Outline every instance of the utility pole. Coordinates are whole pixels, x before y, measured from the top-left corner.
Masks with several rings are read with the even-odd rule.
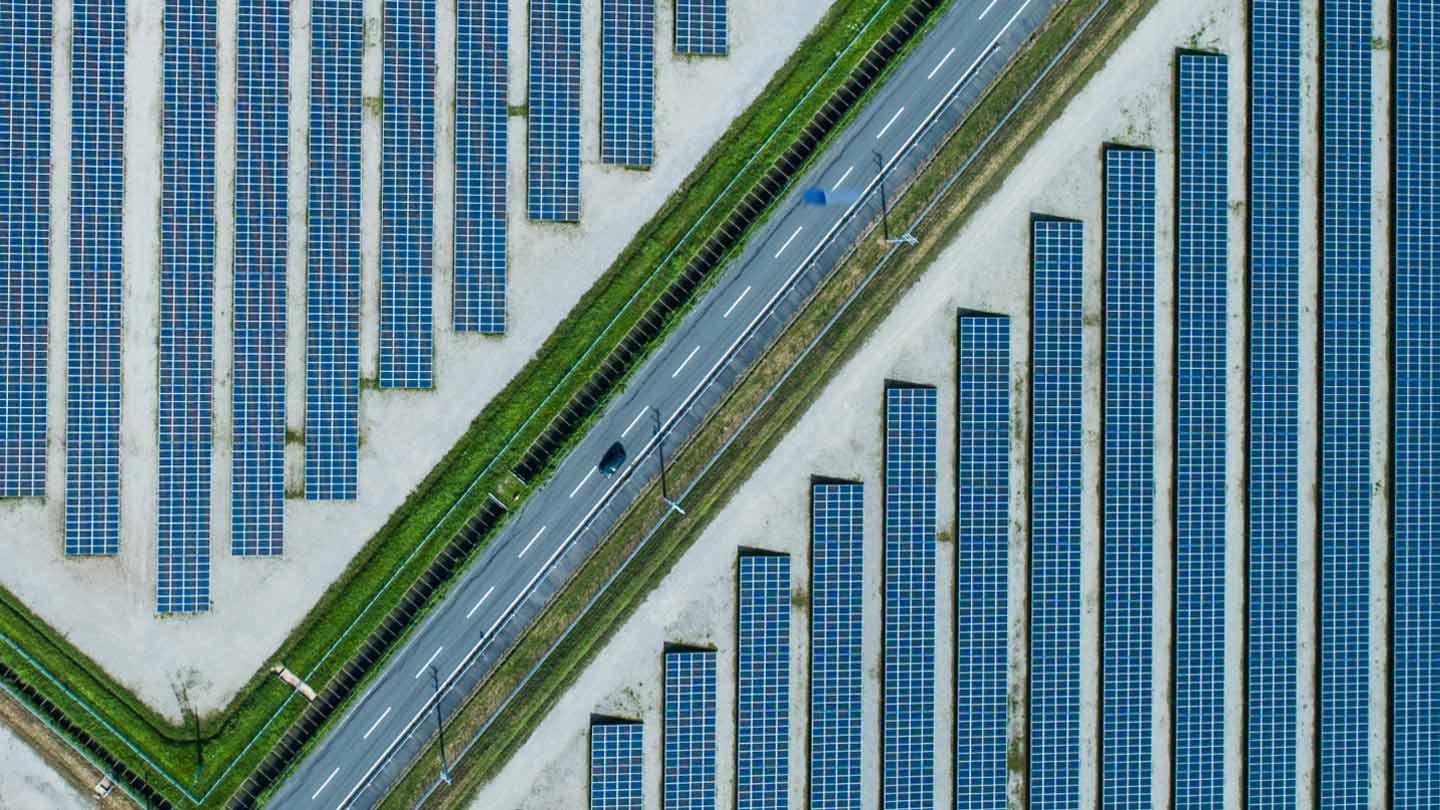
[[[442,696],[440,692],[437,666],[431,664],[429,668],[432,678],[432,683],[435,693],[435,706],[441,771],[440,776],[447,784],[451,782],[448,766],[443,729],[443,718],[441,706]]]
[[[915,245],[919,242],[911,233],[907,232],[895,238],[891,238],[888,226],[888,202],[886,194],[884,179],[885,170],[883,158],[877,150],[872,152],[879,174],[879,185],[882,207],[882,229],[885,244],[902,244]]]
[[[653,418],[654,424],[652,432],[652,437],[658,437],[658,445],[660,469],[660,478],[662,493],[662,498],[669,507],[684,516],[685,512],[669,495],[665,469],[664,446],[664,440],[660,433],[661,420],[658,410],[652,407],[650,410]]]

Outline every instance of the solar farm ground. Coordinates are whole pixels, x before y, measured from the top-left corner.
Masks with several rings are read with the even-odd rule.
[[[156,618],[154,607],[156,365],[157,361],[162,17],[132,4],[126,67],[127,86],[121,542],[118,558],[67,559],[62,555],[64,445],[50,444],[49,499],[0,502],[0,555],[27,563],[0,568],[0,583],[161,713],[180,717],[172,685],[183,677],[200,712],[225,706],[336,576],[545,338],[755,96],[829,7],[830,2],[772,4],[757,0],[731,0],[730,59],[679,58],[671,50],[672,6],[657,8],[655,163],[641,173],[599,163],[600,3],[584,3],[582,71],[582,218],[577,225],[532,224],[524,213],[526,120],[512,116],[509,125],[509,333],[500,339],[455,334],[451,329],[454,112],[454,4],[437,5],[437,42],[434,285],[436,390],[377,391],[381,119],[381,0],[366,0],[362,185],[361,436],[358,501],[286,501],[286,555],[280,559],[238,559],[229,555],[231,351],[234,161],[217,161],[216,379],[212,486],[213,610],[187,618]],[[288,310],[287,491],[295,496],[303,478],[304,355],[308,93],[308,1],[292,4]],[[236,54],[234,4],[219,4],[217,154],[233,152]],[[69,59],[55,60],[54,207],[64,211],[69,197]],[[510,104],[525,103],[526,3],[514,0],[510,9]],[[64,413],[64,328],[59,315],[51,321],[50,413]],[[66,217],[56,217],[51,267],[53,312],[66,311]],[[59,31],[71,27],[69,3],[54,6]]]
[[[1075,217],[1085,222],[1084,432],[1081,807],[1098,806],[1100,469],[1102,338],[1102,143],[1115,142],[1156,149],[1157,380],[1173,379],[1175,182],[1174,55],[1179,46],[1230,53],[1229,376],[1227,419],[1237,425],[1245,410],[1245,293],[1246,173],[1245,4],[1232,0],[1160,0],[1152,11],[849,362],[827,383],[804,415],[595,659],[505,768],[475,798],[470,808],[584,806],[588,717],[591,712],[640,719],[645,723],[645,807],[659,807],[661,645],[667,641],[714,645],[719,653],[717,804],[733,802],[736,552],[742,545],[790,553],[792,568],[792,615],[791,806],[805,805],[809,627],[810,474],[863,479],[865,487],[864,808],[878,807],[881,677],[883,384],[885,378],[935,384],[939,393],[937,638],[936,807],[950,806],[953,766],[953,647],[954,544],[956,309],[962,306],[1011,316],[1014,410],[1010,576],[1010,803],[1025,803],[1013,756],[1024,731],[1028,568],[1025,434],[1029,428],[1029,212]],[[1226,718],[1226,803],[1241,803],[1242,648],[1244,591],[1243,432],[1228,435]],[[1156,397],[1155,684],[1169,684],[1172,671],[1174,402],[1168,394]],[[1305,227],[1302,242],[1300,510],[1302,538],[1314,533],[1317,393],[1314,319],[1319,308],[1315,231]],[[1299,663],[1301,803],[1313,803],[1315,646],[1302,640]],[[1374,436],[1386,436],[1388,295],[1376,292],[1372,344]],[[1387,757],[1383,698],[1388,675],[1382,632],[1372,634],[1370,759],[1376,774]],[[1302,120],[1315,121],[1319,3],[1304,0]],[[1387,615],[1387,549],[1379,521],[1387,508],[1382,490],[1374,507],[1371,575],[1375,617]],[[1315,639],[1315,548],[1300,543],[1300,638]],[[1302,223],[1314,222],[1318,150],[1313,136],[1303,140]],[[1166,732],[1154,738],[1154,803],[1168,807],[1172,740]],[[1388,207],[1375,210],[1375,290],[1388,290]],[[1385,193],[1388,129],[1377,115],[1374,149],[1378,195]],[[1166,691],[1153,704],[1154,727],[1168,730],[1174,713]],[[1376,81],[1376,110],[1389,109],[1389,87]],[[1377,440],[1371,467],[1383,471],[1388,450]],[[1387,786],[1372,783],[1372,806],[1383,806]],[[1374,75],[1388,76],[1388,53],[1382,53]],[[1377,14],[1377,37],[1388,38],[1388,20]]]

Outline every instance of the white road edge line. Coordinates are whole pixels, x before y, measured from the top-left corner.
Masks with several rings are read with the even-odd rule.
[[[415,679],[418,679],[428,668],[435,660],[444,648],[441,644],[416,673]]]
[[[947,63],[949,59],[955,52],[956,48],[952,47],[930,72],[927,76],[927,81],[933,78],[940,69]],[[992,0],[992,6],[996,0]],[[983,12],[981,16],[983,18]]]
[[[467,620],[470,619],[479,608],[494,591],[494,586],[491,586],[486,592],[475,604],[466,616]]]
[[[881,138],[895,122],[904,111],[905,107],[901,106],[892,117],[876,135],[876,139]]]
[[[568,497],[573,498],[588,481],[595,471],[593,466],[587,473],[582,480],[572,491]]]
[[[672,379],[678,376],[693,358],[698,351],[700,346],[697,344],[672,374]]]
[[[378,727],[389,714],[394,706],[390,707],[387,707],[377,720],[376,720],[363,736],[362,739],[367,739]]]
[[[977,20],[983,20],[987,14],[991,11],[998,1],[999,0],[991,0],[986,7],[981,13],[977,19]]]
[[[469,660],[490,640],[489,634],[504,621],[504,616],[529,594],[530,589],[544,576],[547,570],[569,547],[570,543],[614,491],[628,479],[628,469],[616,479],[565,540],[555,548],[545,565],[538,570],[514,598],[501,616],[457,663],[455,667],[442,683],[442,688],[446,688],[468,664]],[[336,809],[343,808],[366,786],[373,775],[412,731],[421,718],[431,711],[435,697],[426,700],[404,728],[369,766],[358,782],[353,785]],[[1025,0],[972,65],[951,87],[925,118],[929,119],[950,103],[952,96],[970,77],[975,68],[989,56],[990,51],[1028,6],[1031,0]],[[797,268],[771,299],[771,303],[785,293],[789,285],[824,246],[828,238],[843,225],[843,215],[827,236]],[[703,379],[686,398],[686,403],[672,413],[667,422],[672,423],[681,416],[685,407],[711,382],[707,379]],[[713,368],[718,368],[745,338],[746,332],[742,333],[721,356]],[[766,313],[763,308],[751,322],[751,327]],[[648,442],[638,455],[642,455],[651,446]],[[851,208],[860,205],[858,200]],[[864,190],[869,191],[874,182]]]
[[[803,229],[803,226],[798,226],[792,234],[784,243],[773,257],[778,259],[781,255],[795,239]]]
[[[734,310],[741,302],[751,290],[752,286],[747,286],[742,292],[727,309],[722,316],[724,318],[728,318]]]
[[[637,414],[637,415],[622,433],[620,438],[624,438],[638,423],[649,410],[648,405]]]
[[[854,170],[854,166],[853,165],[848,168],[836,182],[832,188],[832,191],[838,190],[839,188]]]
[[[315,792],[312,796],[312,801],[318,798],[318,797],[338,773],[339,768],[338,765]]]
[[[522,558],[542,535],[548,527],[543,525],[520,552],[517,556],[517,559]]]

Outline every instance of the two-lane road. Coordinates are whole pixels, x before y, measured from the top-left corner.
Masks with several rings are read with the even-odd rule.
[[[514,611],[540,588],[557,588],[562,578],[555,565],[602,509],[625,505],[609,503],[629,476],[654,476],[654,462],[637,471],[634,464],[650,461],[657,423],[664,435],[836,235],[852,204],[810,205],[801,200],[805,188],[820,187],[842,201],[866,196],[916,144],[929,121],[977,77],[988,62],[1004,63],[1043,20],[1057,0],[956,0],[820,157],[733,262],[570,452],[552,476],[508,522],[368,687],[276,793],[270,804],[284,809],[374,807],[387,784],[390,763],[415,731],[427,737],[435,732],[434,679],[444,686],[457,679],[475,655],[488,647]],[[629,457],[619,470],[606,476],[595,465],[615,441],[623,442]],[[444,708],[447,712],[458,699],[450,696]]]

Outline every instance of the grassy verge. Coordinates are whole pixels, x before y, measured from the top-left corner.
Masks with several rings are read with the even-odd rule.
[[[194,777],[194,744],[189,726],[172,724],[141,701],[22,606],[12,594],[0,592],[0,631],[25,652],[0,644],[0,657],[117,755],[135,760],[135,768],[180,807],[194,804],[186,794],[211,796],[206,807],[229,795],[302,710],[301,702],[265,670],[270,662],[282,662],[317,687],[326,683],[487,495],[494,491],[513,507],[540,482],[518,487],[509,472],[522,452],[690,258],[748,188],[757,180],[870,47],[907,6],[904,0],[835,0],[831,9],[750,106],[607,271],[584,296],[526,366],[478,416],[462,438],[357,555],[297,627],[223,711],[201,718],[201,737],[207,768]]]
[[[762,405],[765,396],[857,289],[886,249],[875,239],[864,241],[714,415],[671,461],[671,487],[678,492],[694,484],[685,500],[687,515],[667,522],[645,543],[646,533],[666,519],[666,509],[652,493],[640,499],[481,688],[451,718],[447,735],[453,747],[489,724],[484,739],[450,771],[453,782],[432,795],[428,808],[461,808],[505,764],[593,656],[656,585],[807,408],[833,371],[850,357],[1023,155],[1058,113],[1153,4],[1154,0],[1110,0],[1077,46],[1071,49],[997,140],[991,142],[917,232],[921,246],[901,254],[862,291],[837,324],[798,365],[775,397]],[[1100,6],[1099,0],[1073,0],[1057,11],[893,208],[895,221],[909,221],[962,163],[972,158],[983,140],[1086,18]],[[433,751],[422,757],[381,806],[386,810],[410,809],[436,779],[438,762]],[[706,476],[697,480],[700,469],[720,450],[757,406],[762,408],[739,441],[732,442]],[[605,587],[623,563],[624,574]]]

